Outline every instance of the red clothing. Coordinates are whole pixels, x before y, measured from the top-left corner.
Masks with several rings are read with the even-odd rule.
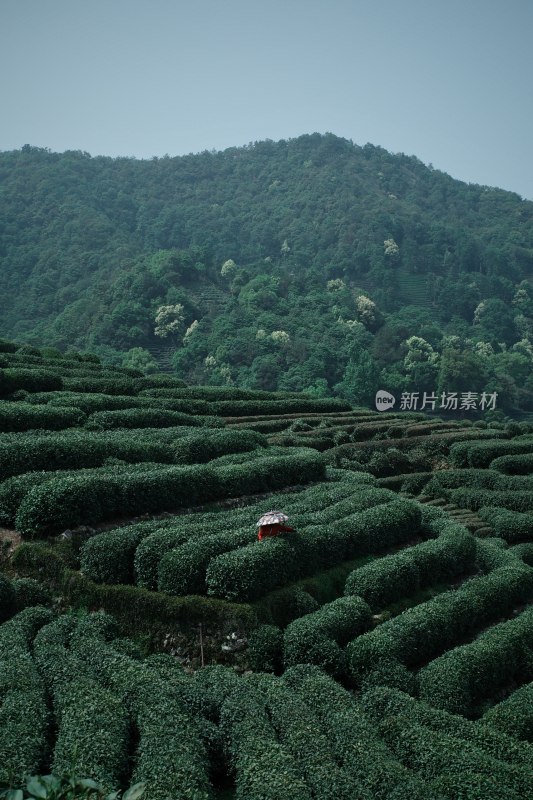
[[[278,535],[282,532],[291,532],[295,530],[292,527],[286,526],[279,523],[275,523],[273,524],[260,526],[258,532],[258,540],[261,541],[265,538],[269,537],[273,537]]]

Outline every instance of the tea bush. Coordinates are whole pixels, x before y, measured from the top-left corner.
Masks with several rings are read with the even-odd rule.
[[[51,408],[47,406],[38,406],[22,402],[0,401],[0,432],[17,432],[40,428],[45,428],[53,430],[59,430],[82,425],[86,418],[85,414],[78,408],[66,406],[61,408]]]
[[[524,768],[529,769],[533,755],[533,748],[485,724],[485,718],[475,722],[433,707],[421,700],[417,700],[403,692],[392,688],[376,687],[365,692],[362,697],[361,704],[364,711],[376,724],[389,717],[406,716],[413,722],[437,733],[444,733],[462,741],[467,745],[469,743],[484,752],[491,758]]]
[[[134,439],[127,435],[109,437],[104,435],[97,435],[76,430],[75,435],[65,437],[59,434],[43,436],[35,435],[20,436],[10,441],[0,440],[0,480],[18,474],[41,470],[47,471],[99,467],[110,457],[129,462],[173,462],[173,452],[169,446],[156,441]]]
[[[312,800],[312,794],[301,774],[297,761],[285,745],[280,742],[269,716],[265,702],[252,687],[243,682],[239,690],[229,695],[222,707],[220,723],[227,746],[232,770],[234,771],[239,798],[250,800],[276,800],[283,797],[293,800]]]
[[[453,464],[463,467],[469,466],[479,468],[488,467],[496,458],[506,455],[518,455],[531,453],[533,449],[533,439],[529,434],[508,440],[470,441],[453,444],[450,450],[450,457]]]
[[[299,618],[290,623],[284,634],[283,655],[286,668],[301,663],[314,663],[338,678],[346,672],[346,662],[342,647],[353,638],[371,627],[371,609],[360,597],[342,597],[324,605],[317,611]]]
[[[223,553],[235,550],[257,540],[257,534],[254,528],[246,528],[229,532],[193,538],[165,554],[159,563],[158,576],[158,590],[172,595],[206,594],[206,570],[211,559]]]
[[[365,553],[378,552],[392,545],[409,539],[419,531],[421,518],[418,505],[408,500],[397,500],[357,513],[329,525],[308,527],[302,534],[294,533],[251,545],[213,558],[208,567],[206,579],[209,594],[227,599],[245,601],[255,599],[280,586]]]
[[[496,535],[511,544],[533,539],[533,513],[523,513],[507,510],[503,508],[494,506],[482,506],[477,512],[479,517],[490,525]]]
[[[516,560],[513,565],[499,567],[489,574],[471,579],[455,590],[446,592],[426,602],[410,608],[391,620],[384,622],[372,631],[363,634],[348,644],[347,649],[352,674],[358,680],[383,658],[397,659],[408,666],[414,666],[437,656],[456,642],[457,638],[470,634],[481,626],[510,612],[518,603],[529,602],[533,595],[533,569]]]
[[[352,572],[346,580],[345,595],[358,595],[366,600],[375,611],[402,597],[412,595],[419,589],[463,573],[471,572],[474,567],[476,552],[475,538],[460,526],[450,522],[446,525],[447,531],[438,538],[419,544],[393,555],[387,556],[363,566]]]
[[[517,739],[533,743],[533,684],[529,683],[521,688],[515,690],[511,695],[488,710],[483,716],[480,721],[486,725]]]
[[[2,701],[0,708],[0,782],[9,785],[21,782],[25,775],[38,772],[47,754],[48,749],[49,713],[44,687],[31,655],[31,645],[37,631],[52,619],[52,611],[35,606],[24,610],[0,626],[0,694]]]
[[[480,701],[506,685],[509,681],[520,680],[531,673],[533,640],[533,608],[529,608],[514,619],[501,623],[480,634],[474,642],[452,649],[423,668],[419,675],[420,696],[433,706],[455,713],[460,713],[468,716],[474,713]]]

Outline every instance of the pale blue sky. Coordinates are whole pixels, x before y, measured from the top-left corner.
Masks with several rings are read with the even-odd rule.
[[[531,154],[533,119],[533,0],[253,0],[0,0],[0,150],[19,148],[26,143],[58,151],[83,150],[95,155],[150,157],[225,148],[267,138],[290,138],[306,133],[330,131],[362,145],[367,142],[414,156],[462,180],[505,188],[533,200],[533,162]]]

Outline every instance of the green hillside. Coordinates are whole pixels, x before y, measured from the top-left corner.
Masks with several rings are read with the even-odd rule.
[[[367,144],[363,148],[331,134],[314,134],[287,141],[265,141],[223,151],[146,161],[91,156],[78,151],[59,154],[30,146],[0,155],[0,334],[23,343],[86,349],[115,364],[173,372],[193,383],[224,384],[264,390],[309,391],[317,395],[339,394],[354,402],[369,403],[378,385],[392,390],[498,390],[505,409],[533,410],[530,376],[533,359],[533,204],[512,193],[492,188],[462,183],[410,157]],[[420,336],[431,349],[413,360],[426,362],[424,369],[412,369],[407,339]]]
[[[8,800],[118,800],[270,800],[517,800],[532,797],[533,719],[533,423],[441,419],[410,411],[372,412],[333,398],[217,386],[187,385],[177,377],[101,365],[93,355],[67,354],[1,342],[0,387],[0,796]],[[292,529],[258,540],[257,520],[272,509],[283,509]]]

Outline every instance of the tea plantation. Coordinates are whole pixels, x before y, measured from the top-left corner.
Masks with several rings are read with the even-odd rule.
[[[136,787],[129,796],[158,800],[519,800],[533,796],[533,425],[523,422],[436,418],[414,412],[382,413],[352,408],[337,399],[216,387],[189,387],[177,378],[102,366],[92,356],[70,355],[0,341],[0,796],[23,800],[26,777],[51,774],[89,780],[94,798]],[[258,542],[256,521],[272,508],[284,510],[294,531]],[[42,783],[38,797],[52,797]]]

